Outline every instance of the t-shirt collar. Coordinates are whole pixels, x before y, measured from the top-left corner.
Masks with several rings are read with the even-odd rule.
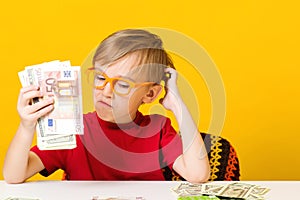
[[[97,115],[97,113],[96,112],[97,119],[101,127],[106,127],[112,129],[129,129],[134,127],[140,124],[141,119],[142,121],[142,116],[143,116],[141,112],[137,111],[135,119],[133,121],[126,123],[116,123],[103,120]]]

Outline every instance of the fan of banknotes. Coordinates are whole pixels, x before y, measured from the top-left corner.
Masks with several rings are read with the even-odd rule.
[[[38,85],[43,94],[43,100],[50,97],[54,98],[54,108],[50,113],[43,117],[39,118],[36,130],[37,132],[37,145],[41,150],[62,149],[71,149],[76,147],[76,134],[83,134],[82,96],[81,93],[81,75],[79,66],[71,66],[70,61],[63,61],[63,62],[55,60],[56,61],[47,62],[35,65],[24,67],[26,68],[18,73],[20,81],[23,87],[31,85]],[[36,103],[42,99],[40,98],[34,98],[31,103]]]
[[[171,189],[178,196],[178,200],[201,200],[208,199],[212,200],[227,199],[235,199],[258,200],[263,200],[265,194],[270,190],[267,188],[256,185],[239,182],[235,182],[228,184],[218,184],[214,183],[198,184],[193,184],[184,182],[180,184],[176,187]]]

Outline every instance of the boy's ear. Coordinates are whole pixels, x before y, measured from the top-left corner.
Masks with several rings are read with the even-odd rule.
[[[143,98],[142,101],[143,99],[143,103],[151,103],[158,97],[162,90],[162,86],[160,85],[155,85],[151,86],[148,92]]]

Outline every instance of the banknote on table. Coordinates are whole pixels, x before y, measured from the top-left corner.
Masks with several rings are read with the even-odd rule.
[[[270,189],[261,186],[250,184],[239,182],[235,182],[228,184],[216,184],[212,182],[203,184],[193,184],[186,182],[184,182],[177,186],[171,189],[178,197],[179,200],[189,199],[188,196],[191,199],[206,199],[202,196],[209,196],[210,198],[221,199],[242,199],[253,200],[264,199],[264,196]]]
[[[255,185],[243,183],[239,183],[237,182],[235,183],[229,184],[224,186],[218,193],[219,196],[228,197],[242,198],[246,199],[248,197],[255,186]]]
[[[182,183],[176,187],[171,189],[174,192],[179,196],[191,195],[195,195],[202,194],[202,184],[196,184],[186,183]]]
[[[62,149],[71,149],[76,147],[76,139],[75,134],[83,134],[83,121],[82,108],[81,85],[81,78],[80,67],[72,67],[69,61],[59,62],[61,61],[53,61],[51,62],[46,62],[41,64],[25,67],[25,70],[18,73],[22,86],[34,85],[38,85],[43,93],[43,98],[45,99],[50,97],[54,98],[54,109],[47,115],[38,119],[37,129],[37,145],[41,150]],[[31,102],[36,103],[42,99],[35,98]]]

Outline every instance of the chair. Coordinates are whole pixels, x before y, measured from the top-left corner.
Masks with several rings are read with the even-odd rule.
[[[235,150],[229,141],[219,136],[209,134],[205,133],[201,133],[202,138],[203,138],[208,155],[211,171],[209,181],[236,181],[240,180],[240,172],[239,161]],[[174,180],[172,181],[184,180],[180,175],[166,167],[163,170],[164,175],[166,180]]]

